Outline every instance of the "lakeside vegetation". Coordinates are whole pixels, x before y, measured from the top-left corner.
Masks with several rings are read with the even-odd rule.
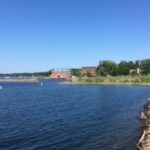
[[[80,70],[78,69],[72,69],[72,76],[73,74],[76,78],[72,80],[72,83],[75,84],[120,84],[139,85],[150,85],[150,59],[144,59],[146,60],[128,61],[122,61],[119,63],[115,63],[114,61],[108,60],[100,61],[97,67],[95,76],[92,76],[89,71],[85,74],[81,74]]]
[[[139,74],[144,75],[149,75],[150,73],[150,59],[143,59],[145,60],[129,61],[120,61],[120,63],[116,63],[116,62],[110,60],[106,60],[100,61],[97,67],[96,72],[96,76],[109,76],[107,75],[114,76],[119,76],[123,75],[124,76],[131,75],[135,75]],[[80,69],[72,69],[71,72],[73,76],[80,77],[86,76],[90,77],[92,76],[89,71],[85,74],[81,74]],[[139,69],[138,71],[136,70]]]
[[[76,80],[72,80],[72,83],[75,84],[121,84],[136,85],[150,85],[150,76],[118,76],[114,77],[116,76],[99,77],[89,77],[83,76],[85,77],[81,77],[74,79]]]

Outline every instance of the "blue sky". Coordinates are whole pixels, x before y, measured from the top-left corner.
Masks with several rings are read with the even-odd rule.
[[[0,72],[23,72],[46,71],[52,68],[65,68],[85,66],[94,66],[98,64],[99,60],[109,59],[114,61],[127,60],[133,60],[146,58],[150,57],[150,0],[69,0],[1,0],[0,3]]]

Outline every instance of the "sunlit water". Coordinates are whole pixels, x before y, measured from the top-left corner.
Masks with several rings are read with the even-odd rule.
[[[12,83],[3,83],[3,88],[0,92],[0,150],[136,150],[136,144],[141,134],[141,129],[139,121],[139,116],[148,97],[150,97],[150,87],[130,86],[88,85],[77,85],[59,84],[54,81],[44,81],[42,87],[40,84]]]

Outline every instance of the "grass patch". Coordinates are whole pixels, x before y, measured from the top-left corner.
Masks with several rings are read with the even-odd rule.
[[[112,77],[114,76],[109,76],[107,77],[82,77],[78,78],[74,81],[72,81],[73,83],[90,84],[110,84],[108,83],[113,84],[133,84],[137,85],[135,84],[142,85],[150,85],[150,76],[120,76]]]

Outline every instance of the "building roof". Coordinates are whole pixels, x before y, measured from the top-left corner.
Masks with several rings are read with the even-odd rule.
[[[85,67],[80,68],[82,69],[96,69],[96,67],[92,66],[89,66]]]

